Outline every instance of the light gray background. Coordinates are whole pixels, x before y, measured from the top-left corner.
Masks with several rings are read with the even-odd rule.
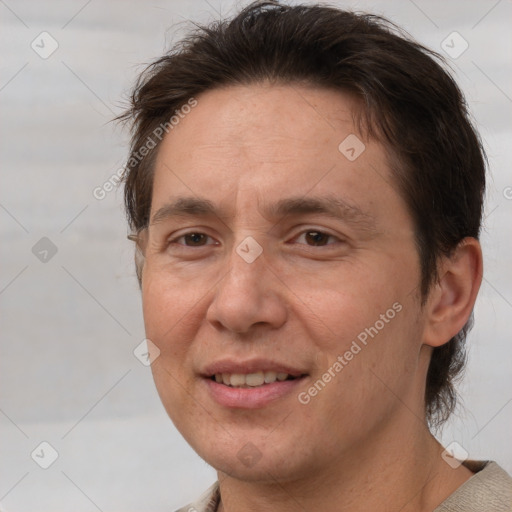
[[[2,176],[0,194],[0,219],[2,227],[0,292],[2,347],[0,366],[0,502],[7,511],[171,511],[191,500],[215,479],[214,472],[185,444],[165,414],[154,389],[150,373],[131,353],[144,337],[140,298],[132,261],[132,246],[127,240],[120,192],[110,192],[104,200],[95,200],[92,189],[103,184],[125,162],[128,135],[108,122],[120,109],[121,100],[143,64],[160,55],[187,28],[186,19],[207,21],[232,12],[233,2],[216,0],[172,1],[54,1],[0,0],[2,58],[0,84]],[[511,236],[511,124],[512,114],[510,22],[512,7],[510,0],[450,1],[403,0],[399,1],[338,1],[336,5],[383,14],[407,29],[421,42],[442,52],[440,43],[455,30],[470,44],[466,52],[451,61],[484,139],[491,166],[483,243],[486,263],[484,283],[476,306],[476,327],[469,338],[470,362],[461,388],[465,405],[441,435],[445,444],[455,440],[474,458],[494,459],[512,473],[512,448],[510,441],[512,410],[510,319],[512,315]],[[44,471],[29,456],[42,441],[48,441],[60,455],[53,465]],[[30,46],[46,30],[60,45],[48,59],[41,58]],[[32,247],[44,236],[56,245],[58,252],[44,264],[32,253]]]

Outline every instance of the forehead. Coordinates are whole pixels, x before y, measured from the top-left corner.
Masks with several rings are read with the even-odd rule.
[[[200,157],[205,153],[217,153],[226,157],[244,153],[256,157],[266,156],[265,160],[292,157],[300,148],[301,152],[336,151],[341,138],[354,131],[353,114],[359,105],[357,100],[350,94],[327,89],[293,85],[254,84],[245,86],[234,86],[211,90],[198,96],[196,107],[181,120],[168,136],[166,145],[173,145],[173,139],[186,139],[194,143],[194,153],[188,157]]]
[[[396,193],[393,187],[385,149],[376,141],[363,139],[354,126],[354,113],[359,105],[353,96],[342,92],[296,85],[258,85],[236,86],[212,90],[197,96],[197,103],[164,138],[160,146],[156,162],[153,191],[152,212],[169,200],[169,196],[190,195],[226,200],[233,204],[249,203],[256,204],[275,202],[286,196],[307,196],[314,190],[315,196],[339,194],[346,203],[371,210],[374,202]]]

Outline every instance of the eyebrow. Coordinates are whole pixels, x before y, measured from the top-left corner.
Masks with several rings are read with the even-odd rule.
[[[192,197],[180,197],[173,201],[167,203],[156,211],[151,220],[150,224],[157,224],[174,217],[195,216],[201,216],[216,215],[216,209],[213,203],[207,199]]]
[[[282,199],[272,204],[264,203],[263,212],[267,218],[281,220],[285,217],[313,214],[319,214],[352,224],[365,231],[376,232],[374,218],[356,205],[348,202],[342,198],[330,195],[319,197],[294,197]],[[215,207],[214,203],[206,199],[197,197],[180,197],[162,206],[156,211],[151,220],[151,224],[157,224],[169,219],[176,217],[201,216],[215,216],[221,218],[223,212]]]
[[[349,203],[341,198],[333,196],[328,196],[324,197],[299,197],[283,199],[272,205],[268,206],[265,210],[270,217],[278,217],[297,216],[305,214],[318,214],[353,223],[364,225],[369,228],[375,225],[373,218],[357,206]]]

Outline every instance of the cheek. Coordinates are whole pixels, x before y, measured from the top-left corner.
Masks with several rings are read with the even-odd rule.
[[[318,362],[317,373],[311,380],[306,396],[302,395],[303,401],[308,400],[308,404],[303,406],[311,417],[315,418],[326,438],[342,443],[348,439],[352,444],[363,440],[369,431],[388,418],[410,400],[409,392],[414,386],[417,373],[419,344],[415,344],[410,323],[408,306],[403,305],[403,309],[399,312],[383,327],[374,320],[366,324],[360,317],[351,328],[340,325],[340,336],[327,344],[324,340],[322,346],[318,346]],[[326,447],[335,450],[339,448],[335,443]],[[359,333],[365,334],[358,338]]]
[[[375,272],[353,266],[349,272],[332,273],[329,278],[306,279],[292,288],[296,296],[303,297],[303,301],[296,301],[295,317],[302,322],[301,328],[307,331],[307,338],[314,344],[316,380],[326,381],[327,395],[332,393],[334,403],[343,404],[350,409],[354,407],[364,414],[365,407],[374,407],[379,401],[387,386],[394,390],[398,389],[413,377],[420,347],[418,332],[417,318],[420,313],[416,296],[410,293],[410,283],[417,277],[411,265],[411,275],[404,279],[399,279],[395,270]],[[389,397],[394,400],[392,393],[388,393]],[[320,381],[318,388],[324,389]]]
[[[143,281],[142,292],[143,312],[146,336],[157,345],[165,359],[176,363],[184,357],[187,348],[190,344],[197,329],[202,306],[201,299],[204,294],[204,287],[198,286],[192,286],[162,273],[153,273],[150,268],[145,271]]]
[[[154,382],[161,400],[169,416],[178,429],[184,428],[182,422],[192,421],[197,412],[189,393],[184,390],[193,390],[193,377],[190,370],[191,348],[201,321],[201,295],[195,286],[183,286],[178,280],[160,272],[153,273],[150,269],[146,269],[143,280],[142,292],[143,304],[143,312],[146,336],[160,349],[160,355],[151,366]]]
[[[393,323],[404,297],[402,288],[393,277],[383,278],[381,273],[365,268],[347,265],[346,268],[341,267],[336,271],[323,274],[318,273],[309,279],[303,274],[299,280],[291,276],[287,282],[289,288],[299,300],[294,300],[296,318],[300,319],[303,328],[309,331],[310,337],[321,350],[334,351],[344,350],[358,335],[363,341],[369,328],[373,333],[376,322],[378,332],[388,330],[389,324]]]

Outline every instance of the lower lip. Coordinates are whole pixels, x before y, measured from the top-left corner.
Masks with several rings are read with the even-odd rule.
[[[280,381],[252,388],[240,388],[230,387],[205,377],[205,382],[212,397],[216,402],[225,407],[251,409],[261,408],[274,401],[290,394],[300,386],[305,377],[300,377],[292,380]]]

